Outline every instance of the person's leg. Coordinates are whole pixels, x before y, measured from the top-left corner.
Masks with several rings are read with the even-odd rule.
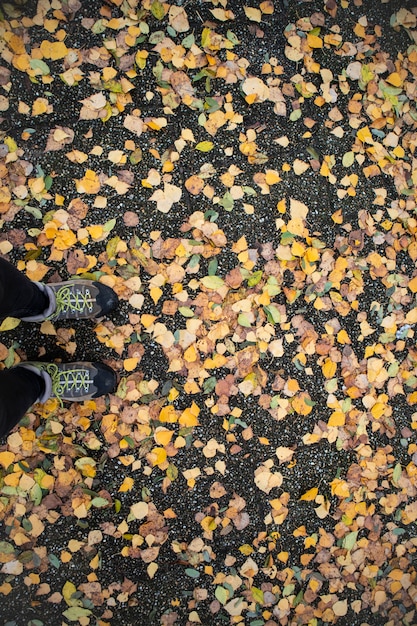
[[[14,368],[0,371],[0,437],[4,437],[22,418],[28,410],[45,392],[45,384],[43,378],[36,373],[25,368],[18,366]]]
[[[4,259],[0,257],[0,318],[9,317],[13,317],[22,318],[35,312],[40,312],[46,309],[49,304],[49,296],[41,290],[36,283],[28,279],[23,273],[19,271],[10,263]]]

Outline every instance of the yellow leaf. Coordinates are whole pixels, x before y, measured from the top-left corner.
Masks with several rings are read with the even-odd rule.
[[[0,326],[0,332],[2,332],[12,330],[17,327],[20,323],[21,320],[16,318],[10,317],[6,317],[3,321]]]
[[[161,446],[165,446],[169,444],[172,438],[173,434],[173,432],[167,429],[162,427],[158,427],[155,431],[154,436],[155,442]]]
[[[351,343],[350,339],[346,331],[346,330],[343,329],[339,331],[337,335],[337,339],[338,343],[342,344],[342,345]]]
[[[417,291],[417,276],[416,276],[410,280],[408,284],[408,288],[414,293],[416,293]],[[0,329],[1,331],[1,327]]]
[[[65,57],[68,53],[68,49],[64,42],[58,42],[60,41],[52,42],[47,40],[43,40],[40,46],[40,49],[42,53],[44,58],[53,60],[57,60]]]
[[[300,498],[300,500],[311,501],[315,499],[318,493],[318,489],[319,488],[316,487],[312,488],[303,494]]]
[[[197,353],[196,349],[194,345],[192,345],[184,351],[184,360],[188,363],[195,362],[197,359]]]
[[[87,169],[84,177],[78,180],[76,178],[75,182],[78,193],[96,194],[100,190],[101,184],[99,180],[98,176],[93,170]]]
[[[149,455],[149,459],[153,466],[154,465],[159,465],[165,462],[167,458],[167,454],[165,449],[161,447],[154,447]]]
[[[393,72],[386,78],[386,82],[387,82],[395,87],[401,87],[403,83],[401,77],[397,72]]]
[[[274,10],[274,5],[272,0],[264,0],[260,5],[260,10],[265,14],[273,14]]]
[[[272,185],[278,183],[282,180],[277,171],[275,170],[266,170],[265,175],[265,181],[267,185]]]
[[[328,422],[328,426],[331,427],[336,427],[343,426],[345,423],[345,414],[341,411],[335,411],[330,417]]]
[[[332,495],[333,494],[343,498],[348,498],[350,495],[349,488],[347,484],[344,480],[336,478],[330,483]]]
[[[291,252],[294,256],[299,257],[303,256],[305,251],[305,248],[303,244],[297,241],[295,241],[292,246],[291,248]]]
[[[124,369],[129,372],[134,371],[138,363],[138,358],[136,357],[130,357],[132,358],[128,358],[124,359],[123,364]]]
[[[327,358],[322,366],[322,372],[325,378],[329,379],[333,378],[336,372],[337,368],[337,364],[330,359],[331,358]]]
[[[161,289],[158,287],[152,287],[150,290],[150,295],[155,305],[156,304],[157,304],[163,293]]]
[[[149,314],[143,314],[141,317],[141,322],[146,329],[148,329],[154,322],[157,318],[156,316]]]
[[[100,225],[94,225],[90,226],[87,226],[87,230],[92,238],[94,239],[98,239],[102,237],[103,233],[103,227]]]
[[[308,33],[307,36],[307,43],[309,47],[314,48],[322,48],[323,46],[323,42],[321,38],[316,35],[315,35]]]
[[[284,214],[286,211],[286,198],[282,199],[277,203],[277,209],[279,213]]]
[[[62,589],[62,594],[64,598],[64,599],[68,606],[77,606],[79,602],[77,598],[73,598],[73,594],[75,594],[77,590],[75,585],[71,582],[70,581],[66,581]]]
[[[48,109],[50,105],[48,105],[48,101],[44,98],[38,98],[33,102],[32,107],[32,115],[35,116],[43,114],[48,112]]]
[[[364,126],[366,127],[363,127],[357,131],[357,138],[362,142],[366,142],[371,143],[373,142],[372,135],[368,126]]]
[[[125,478],[123,481],[123,482],[119,488],[118,492],[126,492],[131,490],[134,484],[134,479],[130,477],[125,477]]]
[[[209,516],[206,516],[200,523],[204,531],[212,531],[216,529],[217,527],[217,523],[216,523],[214,518]]]
[[[15,454],[7,450],[5,451],[0,452],[0,464],[3,468],[7,469],[12,462],[13,462],[15,458]]]
[[[175,423],[178,421],[178,417],[175,408],[171,405],[167,405],[161,409],[161,411],[158,417],[158,421],[165,423]]]
[[[199,425],[198,417],[200,410],[194,402],[191,407],[187,408],[182,412],[178,421],[181,426],[186,427],[193,427]]]
[[[385,404],[380,402],[377,402],[372,406],[371,411],[372,416],[376,419],[380,419],[384,414],[387,408]]]
[[[305,416],[311,413],[312,409],[312,405],[306,403],[306,400],[310,400],[309,395],[305,392],[303,392],[299,395],[294,397],[291,401],[292,408],[299,414]]]

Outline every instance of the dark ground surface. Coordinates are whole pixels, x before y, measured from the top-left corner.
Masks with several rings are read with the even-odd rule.
[[[300,339],[285,344],[285,353],[278,358],[264,352],[259,363],[269,378],[261,393],[275,395],[272,384],[276,375],[294,379],[315,404],[307,416],[292,412],[279,421],[260,405],[258,395],[238,393],[230,399],[230,408],[241,408],[240,422],[227,424],[210,410],[212,393],[186,394],[186,370],[168,372],[170,355],[142,328],[138,338],[144,349],[139,366],[145,380],[160,383],[154,397],[143,395],[138,405],[162,407],[171,388],[180,390],[173,406],[180,411],[195,402],[200,408],[199,423],[187,436],[187,444],[173,459],[179,476],[164,490],[165,467],[151,467],[145,454],[155,445],[140,441],[118,455],[108,454],[109,443],[100,429],[100,416],[115,409],[100,402],[85,433],[77,422],[79,409],[58,408],[50,420],[64,422],[64,439],[59,435],[54,451],[46,446],[47,429],[37,410],[23,423],[34,428],[43,445],[26,458],[32,474],[38,467],[57,477],[61,469],[54,469],[55,458],[67,459],[66,470],[77,458],[92,457],[97,463],[97,475],[76,488],[93,496],[106,491],[113,506],[89,509],[88,516],[78,519],[71,508],[76,485],[54,505],[42,510],[28,493],[13,494],[2,485],[1,551],[12,549],[26,570],[16,576],[1,569],[0,621],[6,626],[53,626],[72,622],[63,612],[79,605],[87,611],[73,623],[119,626],[157,624],[247,624],[251,626],[289,624],[416,625],[415,520],[405,521],[401,509],[415,498],[415,475],[409,474],[412,485],[386,484],[396,463],[409,468],[414,451],[413,406],[406,394],[388,398],[394,418],[373,429],[371,421],[360,438],[352,425],[312,446],[302,442],[320,420],[325,424],[329,418],[327,382],[316,364],[318,353],[308,356],[311,375],[294,358],[300,351]],[[131,243],[133,235],[152,246],[152,231],[160,231],[162,239],[183,237],[180,227],[195,210],[218,212],[215,220],[229,242],[217,255],[217,275],[223,277],[238,264],[231,245],[245,235],[250,250],[269,243],[276,249],[282,238],[275,225],[277,201],[294,197],[309,206],[307,225],[327,249],[340,254],[339,239],[359,228],[359,211],[376,212],[374,187],[387,189],[386,208],[400,196],[395,177],[383,172],[369,180],[356,162],[352,169],[360,175],[355,196],[338,197],[337,186],[311,168],[300,177],[291,170],[263,196],[252,180],[254,175],[268,168],[281,172],[283,164],[337,155],[333,173],[339,181],[347,173],[340,160],[355,141],[356,130],[348,125],[348,108],[353,92],[338,94],[337,105],[342,114],[343,139],[331,134],[325,124],[330,106],[317,107],[312,98],[301,101],[302,117],[295,122],[274,113],[271,101],[250,105],[244,99],[240,80],[229,85],[213,79],[208,95],[205,79],[193,83],[199,98],[231,93],[234,111],[244,117],[232,130],[221,129],[211,138],[197,120],[200,113],[182,104],[171,115],[164,110],[152,69],[159,57],[152,52],[145,68],[133,79],[132,102],[123,113],[108,120],[79,120],[80,101],[95,92],[86,77],[74,88],[59,81],[62,60],[50,62],[53,83],[31,82],[28,75],[3,62],[11,71],[8,110],[3,113],[2,130],[24,150],[24,159],[48,173],[55,172],[51,192],[65,196],[64,209],[77,194],[74,183],[88,168],[109,175],[118,169],[103,157],[132,139],[142,148],[142,161],[125,167],[135,173],[131,188],[124,196],[106,186],[107,208],[94,208],[90,196],[82,196],[89,208],[83,227],[117,219],[110,236]],[[358,41],[352,27],[365,15],[370,28],[381,25],[378,47],[393,60],[412,43],[407,30],[390,28],[390,16],[402,7],[412,8],[413,3],[368,1],[339,3],[335,18],[324,10],[323,2],[274,1],[274,13],[263,15],[261,24],[248,20],[239,1],[231,0],[224,4],[235,13],[235,20],[217,21],[210,12],[216,2],[182,2],[191,24],[188,31],[172,37],[177,42],[193,31],[197,43],[208,21],[217,33],[232,31],[240,42],[232,51],[249,62],[247,75],[261,77],[262,65],[273,56],[282,67],[283,84],[303,68],[303,60],[296,64],[285,56],[285,26],[320,11],[325,18],[326,29],[338,24],[344,41]],[[330,485],[335,478],[346,478],[359,461],[358,444],[369,444],[373,458],[380,450],[391,457],[378,468],[378,486],[372,489],[365,476],[359,478],[367,508],[388,493],[402,496],[389,513],[377,509],[373,528],[342,525],[343,505],[353,498],[355,479],[349,479],[351,498],[339,498]],[[183,189],[182,199],[165,215],[148,200],[153,191],[140,184],[152,167],[162,172],[162,164],[148,151],[155,147],[161,155],[172,148],[184,128],[192,129],[196,142],[212,140],[215,146],[209,154],[186,147],[172,173],[172,183]],[[1,220],[0,240],[14,242],[6,257],[15,263],[29,257],[24,245],[33,242],[36,260],[52,268],[44,280],[68,278],[68,249],[60,262],[49,259],[50,245],[41,245],[37,238],[45,223],[23,208],[11,219]],[[243,200],[254,205],[254,215],[245,213],[239,200],[230,212],[201,194],[195,198],[184,189],[184,182],[207,162],[216,170],[210,182],[220,197],[226,192],[218,176],[234,164],[242,170],[238,184],[253,187],[257,193]],[[131,545],[132,533],[146,538],[150,533],[128,518],[131,505],[142,500],[153,504],[165,526],[153,579],[139,550],[123,556],[122,548]],[[14,345],[19,358],[31,360],[45,353],[52,359],[70,359],[55,337],[25,323],[0,337],[7,349]],[[94,0],[82,3],[64,25],[67,47],[86,49],[102,46],[110,31],[94,34],[82,24],[83,18],[98,17],[101,6],[109,6],[114,18],[122,14],[113,4]],[[132,354],[118,353],[97,340],[95,323],[66,323],[61,328],[76,330],[75,360],[101,359],[115,366],[123,378],[123,359]],[[59,151],[44,151],[49,132],[58,125],[75,130],[73,147],[86,153],[100,144],[104,156],[90,156],[85,164],[72,163]],[[274,301],[285,306],[289,321],[302,314],[322,339],[327,335],[326,322],[335,317],[334,309],[317,311],[304,295],[291,304],[281,292]],[[168,288],[155,306],[147,284],[154,274],[131,264],[141,275],[144,304],[139,313],[154,314],[171,331],[184,327],[184,317],[167,315],[162,306],[172,295]],[[367,270],[361,276],[365,289],[359,293],[359,311],[369,312],[374,301],[380,301],[387,313],[392,303],[386,285]],[[249,522],[241,529],[232,523],[205,534],[195,515],[232,518],[230,501],[235,493],[243,499]],[[163,131],[143,133],[139,139],[123,127],[122,118],[136,106],[143,117],[164,117],[169,122]],[[358,362],[369,356],[365,350],[378,342],[373,334],[364,338],[354,309],[338,319],[348,332]],[[343,539],[357,528],[369,551],[350,572],[342,566]],[[283,485],[266,493],[255,486],[254,473],[267,459],[274,459],[275,469],[283,474]],[[356,56],[337,56],[330,46],[314,52],[314,58],[337,77]],[[241,576],[234,595],[246,603],[236,618],[221,606],[217,589]],[[339,547],[330,574],[319,573],[320,551],[317,538],[327,532]],[[95,271],[103,264],[121,278],[126,278],[105,254],[107,240],[73,247],[99,259]],[[240,150],[242,132],[255,128],[257,148],[269,160],[250,163]],[[20,101],[30,104],[46,93],[54,108],[50,114],[33,117],[18,112]],[[299,499],[314,486],[330,503],[330,515],[321,520],[315,515],[312,502]],[[272,499],[290,494],[286,519],[279,523],[269,520]],[[25,516],[16,507],[19,503],[43,519],[45,530],[34,540]],[[122,293],[120,309],[110,317],[116,329],[125,325],[134,311]],[[410,575],[410,585],[391,593],[388,573],[397,567]],[[104,532],[99,543],[88,545],[89,532],[129,520],[128,530]],[[396,257],[398,275],[411,278],[415,263],[405,251]],[[28,29],[27,51],[49,37],[42,25]],[[358,264],[380,246],[367,235],[362,249],[352,254]],[[280,446],[294,449],[296,463],[278,464],[274,451]],[[260,572],[252,577],[241,574],[248,555],[241,546],[248,546]],[[167,30],[168,20],[145,15],[150,33]],[[12,522],[24,528],[29,538],[22,546],[13,542]],[[79,591],[66,602],[55,597],[69,580]],[[414,343],[410,333],[403,347],[391,348],[401,363]],[[125,452],[142,459],[142,466],[135,470],[119,461]],[[201,451],[212,438],[225,448],[211,458]],[[312,537],[314,561],[304,566],[305,537]],[[192,468],[202,469],[193,488],[181,473]],[[85,446],[86,434],[94,433],[102,444],[98,451]],[[36,205],[43,215],[58,210],[52,199]],[[337,601],[348,600],[345,614],[326,613]],[[226,494],[215,500],[210,491],[215,481],[222,482]],[[139,215],[138,226],[127,226],[123,219],[127,210]],[[28,1],[17,13],[33,17],[37,5]],[[118,492],[124,477],[134,477],[133,490]],[[197,279],[210,273],[209,260],[201,259]],[[188,544],[202,536],[206,548],[187,551]],[[218,380],[230,374],[227,367],[210,372]],[[285,134],[290,141],[286,149],[272,140]],[[364,566],[378,562],[377,575],[364,573]],[[372,550],[386,549],[385,558],[372,560]],[[283,286],[294,286],[294,274],[283,275]],[[306,138],[305,117],[317,121]],[[363,64],[376,53],[373,46],[359,60]],[[331,216],[341,208],[343,224],[335,223]],[[53,524],[47,517],[47,510],[60,512]],[[346,399],[339,370],[339,400]],[[312,579],[319,581],[319,592],[308,590]],[[68,549],[71,539],[83,542],[78,549]],[[146,36],[138,48],[153,49]],[[405,550],[387,549],[395,539]],[[94,594],[88,584],[97,581],[101,588]],[[384,602],[375,599],[378,589],[387,595]],[[295,529],[305,525],[305,535],[294,536]],[[98,68],[82,63],[86,75]],[[161,516],[172,508],[177,517]],[[263,269],[266,261],[261,258],[255,269]],[[277,338],[291,329],[278,328]],[[277,556],[289,552],[287,563]],[[90,565],[98,553],[99,566]],[[148,102],[145,91],[155,92]],[[264,594],[261,602],[253,588]],[[20,139],[29,127],[28,140]],[[366,546],[355,542],[354,551]],[[232,157],[223,151],[233,147]]]

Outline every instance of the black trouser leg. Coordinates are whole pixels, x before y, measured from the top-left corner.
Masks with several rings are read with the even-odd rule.
[[[23,273],[19,271],[10,263],[4,259],[0,257],[0,318],[11,316],[19,318],[26,317],[42,312],[47,308],[49,301],[48,297],[39,289],[37,285],[26,277]]]
[[[0,437],[6,435],[22,418],[30,407],[34,404],[44,391],[44,384],[41,376],[23,367],[18,366],[11,369],[0,371]]]

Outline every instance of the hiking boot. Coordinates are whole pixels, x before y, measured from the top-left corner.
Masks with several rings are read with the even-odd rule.
[[[83,319],[100,317],[105,315],[117,306],[118,302],[118,298],[115,292],[109,287],[96,281],[80,279],[76,279],[59,283],[42,283],[36,282],[36,284],[49,298],[49,306],[41,313],[26,317],[20,318],[24,321],[31,322],[42,322],[46,320],[55,321],[69,319]]]
[[[47,363],[39,362],[25,362],[18,365],[41,376],[45,385],[45,391],[36,401],[42,403],[51,397],[56,397],[61,401],[78,402],[98,397],[114,391],[117,383],[117,377],[115,371],[108,366],[100,362]]]

